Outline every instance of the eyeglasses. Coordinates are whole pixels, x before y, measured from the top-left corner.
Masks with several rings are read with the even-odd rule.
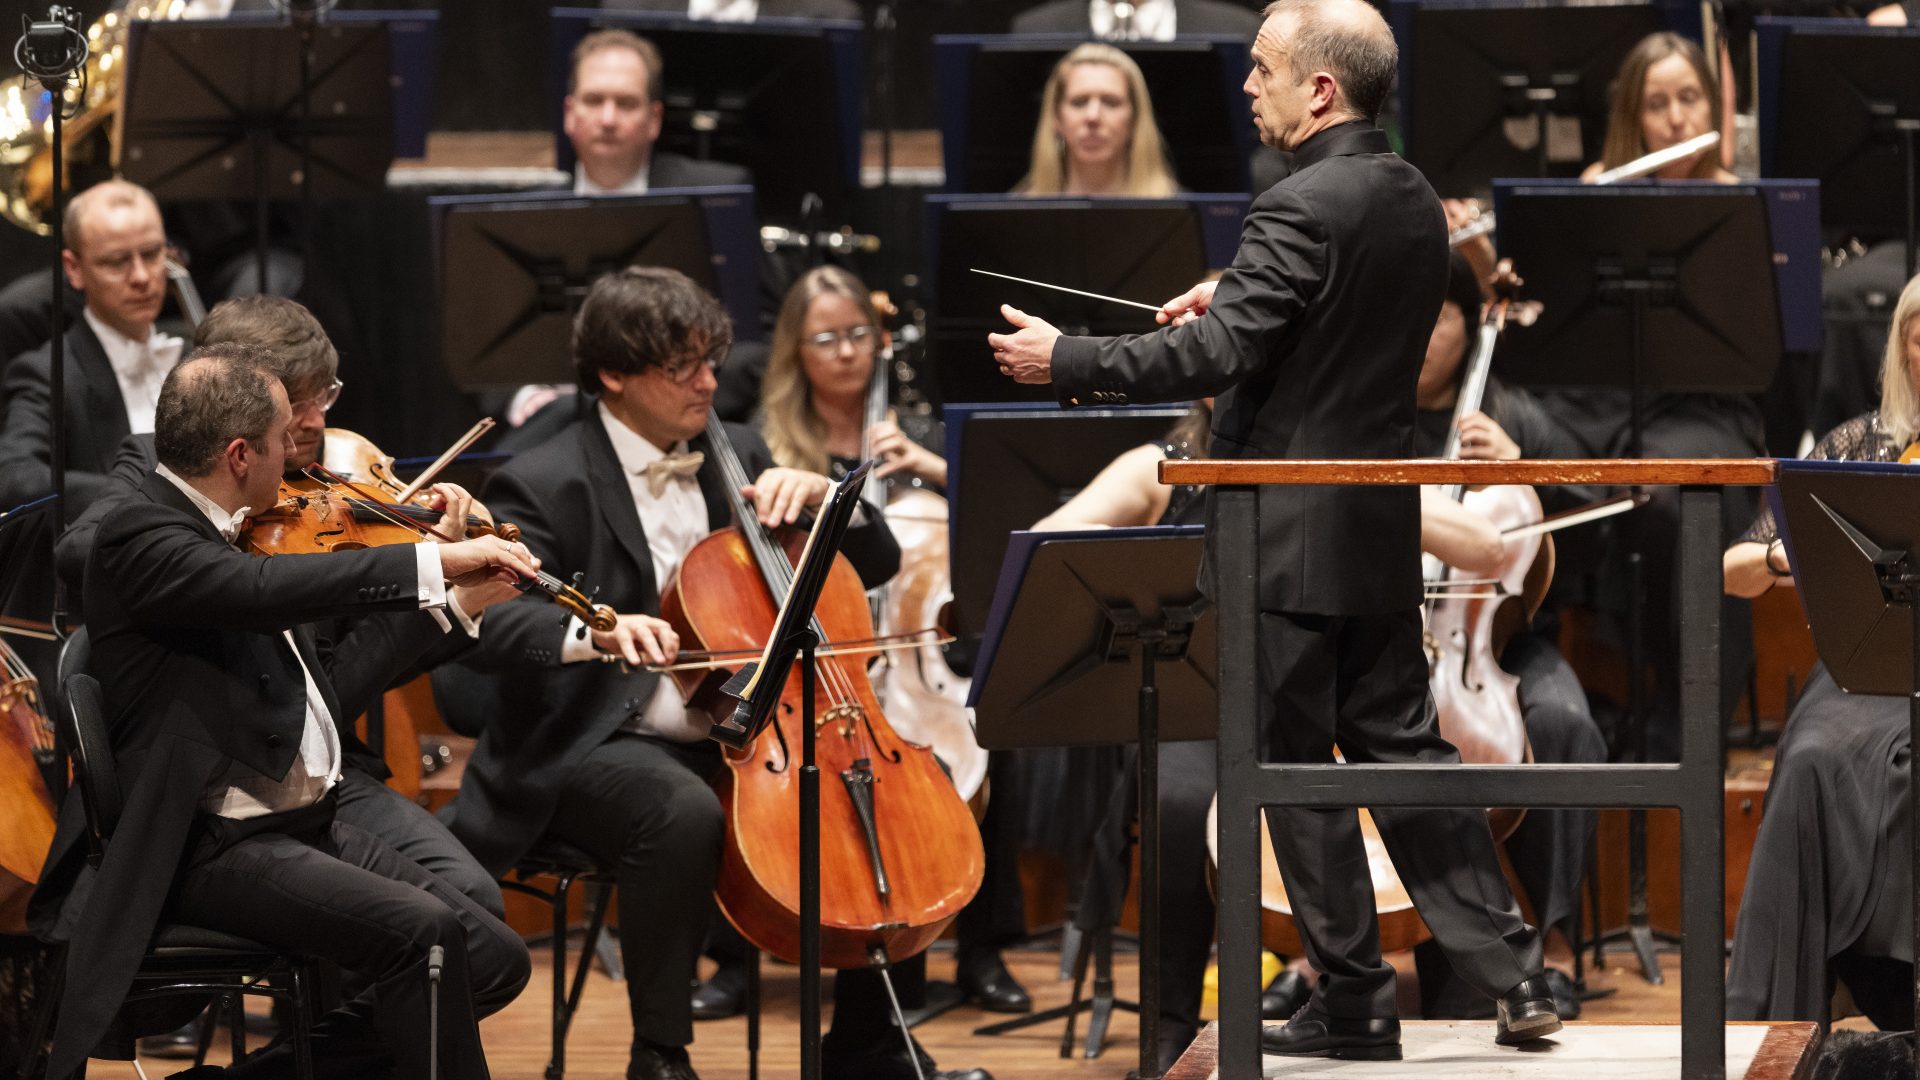
[[[837,350],[842,343],[849,344],[858,352],[874,347],[879,332],[872,325],[861,325],[839,331],[827,331],[801,339],[805,345],[824,351]]]
[[[694,381],[702,369],[715,373],[724,354],[684,359],[672,365],[661,365],[656,369],[675,385],[688,385]]]
[[[165,243],[134,251],[124,251],[90,261],[95,271],[109,278],[120,279],[130,275],[136,261],[150,273],[160,273],[171,250]]]
[[[314,394],[291,403],[292,412],[298,413],[310,408],[316,408],[323,413],[327,411],[337,402],[344,384],[341,380],[335,379],[325,388]]]

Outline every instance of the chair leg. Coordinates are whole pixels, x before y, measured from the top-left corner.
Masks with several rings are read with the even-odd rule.
[[[561,873],[552,896],[553,934],[553,971],[551,1033],[551,1056],[545,1075],[547,1080],[563,1080],[565,1067],[565,1042],[569,1016],[568,1011],[566,961],[567,955],[568,907],[573,874]]]
[[[610,884],[594,882],[590,884],[590,916],[581,954],[581,959],[576,966],[567,1000],[566,1019],[562,1033],[563,1039],[570,1026],[571,1016],[576,1012],[593,959],[603,935],[606,915],[612,888]]]
[[[222,1000],[229,1025],[232,1059],[232,1064],[237,1064],[247,1055],[246,1036],[246,1021],[244,1001],[237,992],[226,995]]]
[[[204,1065],[214,1039],[218,1031],[225,998],[216,998],[209,1002],[207,1009],[195,1020],[198,1025],[197,1047],[194,1062],[196,1066]]]
[[[292,1033],[296,1080],[314,1080],[314,1064],[312,1054],[312,1004],[310,997],[318,980],[311,961],[299,961],[292,965],[290,975],[292,986],[291,1016],[294,1029]]]
[[[746,956],[747,970],[746,999],[745,1004],[747,1020],[747,1046],[749,1058],[749,1080],[759,1080],[760,1027],[761,1015],[761,952],[756,948],[748,947]]]

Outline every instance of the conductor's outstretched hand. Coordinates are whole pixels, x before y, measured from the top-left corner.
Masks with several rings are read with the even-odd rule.
[[[1178,326],[1203,316],[1209,309],[1218,281],[1206,281],[1195,285],[1185,293],[1165,303],[1155,317],[1158,324]]]
[[[1017,330],[1011,334],[989,334],[988,341],[1001,372],[1012,377],[1017,383],[1038,385],[1051,383],[1051,358],[1054,342],[1061,335],[1059,330],[1044,320],[1030,315],[1012,306],[1003,304],[1000,309],[1002,314]]]

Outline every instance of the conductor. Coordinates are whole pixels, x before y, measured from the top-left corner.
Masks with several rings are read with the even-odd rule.
[[[1397,51],[1389,26],[1366,0],[1281,0],[1266,7],[1245,89],[1263,143],[1294,153],[1293,173],[1253,201],[1234,262],[1218,283],[1204,283],[1162,306],[1160,332],[1112,338],[1066,337],[1045,321],[1003,305],[1017,332],[988,336],[1001,370],[1021,383],[1052,383],[1063,406],[1190,400],[1218,394],[1210,454],[1220,458],[1392,458],[1413,456],[1417,375],[1449,278],[1446,230],[1440,202],[1419,173],[1392,152],[1375,120],[1393,79]],[[1410,487],[1290,487],[1258,490],[1262,577],[1257,583],[1260,716],[1270,757],[1283,762],[1328,762],[1336,745],[1350,762],[1458,762],[1458,752],[1438,734],[1421,639],[1418,492]],[[1268,808],[1275,851],[1318,981],[1310,1000],[1287,1024],[1265,1030],[1265,1052],[1396,1061],[1401,1055],[1393,970],[1381,957],[1374,904],[1355,810]],[[1389,853],[1426,923],[1462,978],[1498,1001],[1496,1042],[1513,1046],[1560,1029],[1544,978],[1539,937],[1523,920],[1502,875],[1483,811],[1381,808],[1374,812]]]

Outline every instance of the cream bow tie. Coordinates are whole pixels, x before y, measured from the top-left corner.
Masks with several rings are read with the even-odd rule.
[[[644,466],[639,473],[647,482],[650,493],[657,498],[663,494],[670,480],[681,477],[694,477],[704,461],[704,453],[697,452],[673,452]]]

